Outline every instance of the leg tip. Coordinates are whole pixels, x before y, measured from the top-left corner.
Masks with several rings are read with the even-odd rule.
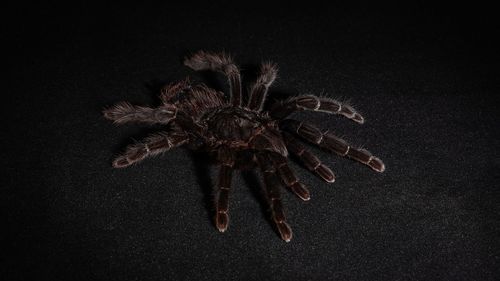
[[[218,213],[216,217],[216,226],[219,231],[219,232],[223,233],[227,230],[229,218],[227,214],[225,213]]]
[[[298,182],[295,183],[295,184],[291,186],[291,188],[294,194],[302,200],[305,201],[309,201],[310,199],[310,194],[307,188],[302,184]]]
[[[301,200],[305,201],[309,201],[311,197],[310,198],[310,194],[308,190],[304,188],[303,189],[299,191],[295,191],[295,193]]]
[[[331,170],[331,169],[326,166],[322,164],[315,169],[315,170],[318,175],[326,181],[326,182],[331,183],[335,182],[335,175]]]
[[[280,233],[281,238],[286,242],[290,242],[292,238],[292,231],[290,226],[285,222],[280,222],[276,224]]]
[[[334,183],[336,179],[334,175],[333,177],[330,177],[332,178],[325,180],[329,183]]]
[[[115,168],[123,168],[129,166],[131,164],[127,159],[126,157],[119,157],[113,161],[112,166]]]
[[[352,120],[360,124],[363,124],[365,121],[363,117],[358,113],[355,113],[352,118]]]
[[[377,157],[373,157],[368,164],[372,169],[376,171],[381,173],[385,171],[386,168],[384,163],[378,158]]]

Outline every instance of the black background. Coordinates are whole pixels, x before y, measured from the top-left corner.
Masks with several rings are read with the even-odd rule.
[[[125,6],[121,4],[20,4],[3,9],[4,53],[7,69],[3,89],[2,170],[8,175],[2,178],[2,280],[208,280],[493,280],[499,277],[500,253],[499,162],[498,89],[498,50],[494,45],[493,11],[490,7],[380,6],[318,6],[308,2],[303,6],[272,6],[243,1],[241,7],[231,4]],[[368,122],[360,126],[337,116],[303,113],[296,116],[337,132],[350,142],[367,148],[385,161],[388,170],[380,175],[357,163],[311,148],[338,174],[336,183],[329,185],[295,164],[296,172],[312,192],[312,200],[304,204],[287,192],[284,198],[295,238],[288,244],[279,239],[260,196],[259,174],[236,172],[231,204],[231,222],[227,233],[219,234],[211,222],[211,188],[217,172],[205,156],[181,148],[122,171],[110,168],[111,159],[128,144],[159,128],[136,126],[116,126],[101,117],[102,109],[124,99],[136,104],[158,104],[156,96],[161,85],[189,76],[204,79],[181,65],[184,56],[199,49],[231,52],[242,66],[246,84],[255,77],[255,68],[261,60],[272,60],[280,65],[280,75],[270,95],[279,98],[300,94],[319,94],[349,101],[363,113]],[[215,81],[224,89],[224,80],[217,76]]]

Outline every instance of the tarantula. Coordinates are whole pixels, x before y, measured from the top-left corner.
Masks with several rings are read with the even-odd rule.
[[[165,125],[166,129],[126,148],[125,152],[114,160],[113,167],[122,168],[138,162],[149,156],[154,156],[179,146],[186,145],[195,150],[203,149],[214,155],[219,165],[218,183],[215,192],[215,224],[220,232],[224,232],[228,226],[229,197],[233,172],[234,168],[255,167],[260,168],[264,181],[264,190],[270,207],[272,218],[282,239],[288,242],[292,239],[292,230],[287,222],[281,200],[280,187],[283,185],[305,202],[310,199],[310,192],[298,179],[288,164],[287,158],[289,153],[295,156],[312,172],[330,184],[335,181],[335,174],[313,154],[307,150],[297,137],[342,156],[346,156],[367,165],[377,172],[382,172],[386,169],[382,161],[366,150],[353,147],[335,135],[305,122],[286,118],[293,112],[306,110],[341,115],[361,124],[365,119],[350,106],[329,98],[310,95],[297,96],[275,103],[268,112],[263,110],[264,104],[269,88],[277,76],[277,65],[272,63],[262,63],[259,76],[250,87],[247,102],[243,100],[240,72],[230,56],[223,53],[212,53],[201,51],[185,59],[184,64],[196,71],[208,70],[220,72],[226,76],[229,86],[229,100],[225,98],[223,93],[210,88],[204,84],[193,85],[189,79],[163,87],[160,97],[162,104],[156,108],[137,106],[123,102],[103,111],[105,117],[118,124],[136,122]]]

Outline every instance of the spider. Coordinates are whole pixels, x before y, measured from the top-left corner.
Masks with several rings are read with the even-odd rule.
[[[104,116],[118,124],[134,122],[165,125],[166,130],[150,136],[144,140],[128,146],[123,154],[119,155],[113,162],[113,167],[122,168],[141,161],[147,157],[156,155],[186,144],[190,149],[207,151],[217,159],[219,167],[218,183],[215,189],[215,225],[220,232],[225,232],[229,222],[229,199],[233,170],[256,167],[261,170],[264,182],[264,193],[268,201],[272,218],[282,239],[288,243],[292,237],[292,230],[287,221],[282,203],[280,190],[283,185],[302,200],[307,201],[311,198],[309,191],[299,180],[290,167],[287,159],[290,154],[296,157],[305,167],[330,184],[335,181],[335,174],[301,143],[300,139],[342,156],[348,157],[366,165],[378,172],[382,172],[386,169],[382,161],[366,150],[355,148],[330,132],[321,130],[309,123],[288,118],[290,114],[299,111],[311,111],[341,115],[358,123],[364,123],[364,118],[350,106],[329,98],[310,95],[295,96],[283,101],[276,102],[267,112],[263,109],[269,88],[277,76],[277,65],[269,62],[261,63],[259,75],[248,91],[247,102],[243,101],[241,78],[239,69],[230,56],[224,53],[215,53],[200,51],[185,59],[184,64],[196,71],[215,71],[225,75],[229,85],[229,99],[225,98],[223,93],[210,88],[204,84],[192,84],[189,79],[163,87],[160,94],[161,105],[155,108],[132,105],[124,101],[103,111]]]

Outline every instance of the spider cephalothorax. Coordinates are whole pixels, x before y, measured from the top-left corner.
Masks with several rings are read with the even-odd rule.
[[[272,217],[283,240],[288,242],[292,237],[292,231],[286,220],[281,200],[280,186],[284,185],[305,202],[310,199],[309,191],[299,181],[287,163],[289,153],[295,156],[309,169],[327,182],[334,182],[335,178],[334,173],[302,145],[298,138],[367,165],[376,171],[383,172],[385,167],[382,161],[366,150],[352,147],[343,140],[328,132],[323,132],[314,126],[305,122],[286,118],[293,112],[307,110],[342,115],[358,123],[364,123],[364,118],[351,107],[332,99],[310,95],[297,96],[274,104],[269,111],[263,111],[263,107],[269,87],[276,78],[277,66],[271,63],[262,63],[260,75],[250,89],[247,101],[243,101],[239,69],[228,55],[211,53],[201,51],[185,60],[185,64],[195,70],[209,70],[221,72],[227,76],[230,88],[228,101],[222,93],[201,84],[193,85],[187,80],[165,86],[160,96],[162,104],[155,108],[135,106],[122,102],[104,111],[104,116],[116,123],[138,122],[166,125],[166,130],[128,147],[125,152],[114,160],[113,166],[117,168],[125,167],[142,160],[147,157],[159,154],[173,148],[186,144],[193,149],[203,149],[215,155],[219,165],[219,177],[215,192],[215,225],[223,233],[228,227],[229,196],[233,169],[243,166],[260,168],[264,179],[265,192],[270,206]]]

